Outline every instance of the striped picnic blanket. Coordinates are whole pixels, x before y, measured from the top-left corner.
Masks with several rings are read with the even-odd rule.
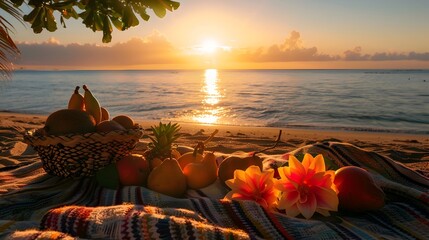
[[[94,178],[67,179],[46,175],[36,155],[25,158],[20,164],[0,168],[0,239],[140,239],[429,239],[429,179],[393,160],[373,152],[368,152],[347,143],[326,142],[306,146],[289,153],[298,155],[303,153],[322,154],[330,161],[328,165],[332,168],[350,165],[359,166],[369,170],[386,194],[386,205],[380,210],[361,213],[335,212],[329,218],[317,214],[310,219],[288,217],[284,214],[268,211],[251,201],[233,201],[221,200],[227,191],[219,182],[200,190],[188,190],[186,198],[175,198],[163,195],[142,187],[130,186],[114,190],[104,188],[98,185]],[[261,155],[265,168],[287,163],[283,155]]]

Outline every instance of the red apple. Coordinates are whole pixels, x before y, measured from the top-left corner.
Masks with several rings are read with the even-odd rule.
[[[116,162],[116,166],[119,174],[119,178],[121,185],[126,186],[145,186],[150,171],[149,164],[145,157],[139,154],[131,154],[124,157],[120,160]]]
[[[376,183],[368,171],[362,168],[353,166],[346,166],[338,169],[335,173],[334,183],[338,189],[339,207],[345,210],[356,212],[360,212],[380,209],[385,205],[385,195],[381,188]]]

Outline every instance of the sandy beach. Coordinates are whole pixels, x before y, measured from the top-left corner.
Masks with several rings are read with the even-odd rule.
[[[282,154],[306,145],[324,141],[347,142],[369,151],[373,151],[393,159],[429,177],[429,135],[417,135],[371,132],[332,131],[283,128],[281,138],[277,147],[265,153],[270,154]],[[182,123],[181,128],[182,137],[176,143],[180,145],[194,146],[196,142],[207,139],[215,129],[220,130],[210,143],[206,146],[208,150],[216,151],[228,154],[238,151],[258,151],[274,144],[279,132],[280,128],[230,126],[190,124]],[[8,112],[0,112],[0,167],[15,164],[25,158],[26,144],[20,142],[25,131],[42,127],[47,116],[24,114]],[[139,122],[146,131],[158,122]],[[142,138],[140,148],[145,148],[145,144],[150,140],[146,137]]]
[[[66,178],[48,175],[43,169],[40,159],[34,149],[22,142],[25,131],[43,127],[47,116],[2,112],[0,118],[0,239],[12,233],[13,239],[34,239],[38,236],[78,236],[88,239],[123,239],[128,233],[139,234],[150,232],[160,232],[171,235],[175,239],[185,239],[197,232],[204,235],[200,239],[223,239],[216,237],[220,232],[230,239],[247,239],[256,233],[258,239],[310,239],[315,234],[307,229],[317,229],[317,236],[326,236],[330,239],[348,239],[356,236],[360,239],[380,238],[427,239],[428,225],[421,216],[427,216],[429,164],[429,135],[406,135],[384,133],[348,132],[277,128],[224,126],[189,124],[180,124],[182,136],[176,143],[180,146],[194,146],[197,142],[206,140],[217,128],[219,132],[205,147],[216,152],[218,163],[231,154],[259,151],[274,144],[281,129],[283,133],[276,147],[258,155],[262,158],[264,168],[284,163],[283,153],[300,154],[306,149],[315,154],[322,154],[338,166],[362,166],[370,171],[377,185],[381,187],[386,195],[386,203],[382,209],[351,214],[340,209],[331,216],[316,215],[312,221],[288,216],[283,212],[269,212],[254,201],[224,201],[228,191],[218,179],[208,186],[197,189],[186,189],[185,197],[171,197],[145,187],[135,186],[121,186],[114,190],[99,185],[94,177]],[[132,153],[144,153],[150,140],[146,134],[138,142]],[[159,122],[139,122],[147,134],[151,134],[150,128]],[[76,223],[64,224],[62,219],[76,219]],[[135,215],[141,217],[138,227],[134,227]],[[390,224],[386,224],[385,220],[378,222],[378,216],[383,216]],[[335,229],[347,229],[348,235],[344,235],[344,231]],[[402,233],[396,229],[408,229]],[[84,231],[80,226],[88,226]],[[306,229],[300,233],[296,229]],[[360,193],[354,197],[366,195]]]

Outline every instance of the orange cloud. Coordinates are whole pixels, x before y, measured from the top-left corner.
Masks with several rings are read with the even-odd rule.
[[[317,47],[310,47],[308,48],[303,46],[302,41],[300,37],[300,33],[296,31],[292,31],[289,37],[285,39],[284,43],[279,44],[275,44],[267,48],[259,48],[253,51],[248,51],[244,53],[238,53],[238,59],[245,61],[260,62],[283,62],[306,61],[331,61],[340,59],[338,56],[326,54],[319,53]]]
[[[395,61],[408,60],[425,61],[429,61],[429,52],[421,53],[411,52],[407,53],[387,52],[378,52],[371,55],[369,54],[362,54],[362,48],[360,47],[356,47],[352,50],[348,50],[344,52],[344,56],[343,60],[350,61]]]
[[[352,50],[348,50],[344,52],[344,57],[343,59],[347,61],[358,61],[369,60],[371,56],[368,54],[362,54],[362,49],[359,45],[359,47],[356,47]]]
[[[320,53],[316,46],[308,47],[304,46],[300,33],[294,30],[282,43],[264,47],[254,48],[238,48],[218,49],[216,53],[210,55],[192,54],[187,53],[185,48],[181,49],[174,45],[158,32],[153,33],[144,39],[134,38],[126,42],[116,44],[112,46],[103,46],[92,44],[76,44],[62,45],[56,38],[51,38],[45,43],[18,43],[22,56],[15,64],[26,68],[93,69],[128,69],[173,68],[177,69],[217,67],[224,68],[258,68],[273,67],[280,68],[303,65],[310,67],[331,66],[335,68],[341,63],[347,63],[347,66],[366,67],[370,64],[377,66],[384,62],[386,66],[393,66],[400,61],[415,64],[410,66],[427,66],[429,59],[429,52],[418,53],[414,52],[405,53],[389,52],[379,52],[372,54],[364,53],[362,47],[357,47],[353,49],[344,51],[342,55]]]
[[[21,58],[15,63],[24,66],[51,66],[95,68],[101,68],[109,66],[123,66],[121,67],[149,64],[161,64],[180,63],[185,61],[178,51],[164,36],[155,31],[153,34],[144,39],[134,38],[126,42],[116,44],[110,47],[88,44],[83,45],[77,44],[61,45],[56,39],[50,39],[46,42],[40,44],[30,43],[19,43],[18,46],[21,51]]]

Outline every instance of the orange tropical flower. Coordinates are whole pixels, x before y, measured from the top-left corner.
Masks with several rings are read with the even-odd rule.
[[[273,177],[274,173],[273,169],[261,172],[260,167],[253,165],[244,170],[234,170],[234,178],[229,180],[225,181],[226,185],[231,188],[231,191],[226,194],[225,199],[233,200],[251,200],[255,201],[265,208],[269,209],[274,207],[277,201],[278,193],[279,193],[274,187],[276,179]]]
[[[293,156],[289,156],[289,166],[278,168],[280,178],[275,185],[277,189],[281,192],[278,204],[278,209],[284,209],[287,215],[293,217],[301,214],[308,219],[312,217],[315,212],[317,212],[325,216],[329,216],[329,211],[337,211],[339,200],[333,183],[334,171],[326,171],[324,159],[320,154],[314,158],[309,154],[305,154],[302,163]]]

